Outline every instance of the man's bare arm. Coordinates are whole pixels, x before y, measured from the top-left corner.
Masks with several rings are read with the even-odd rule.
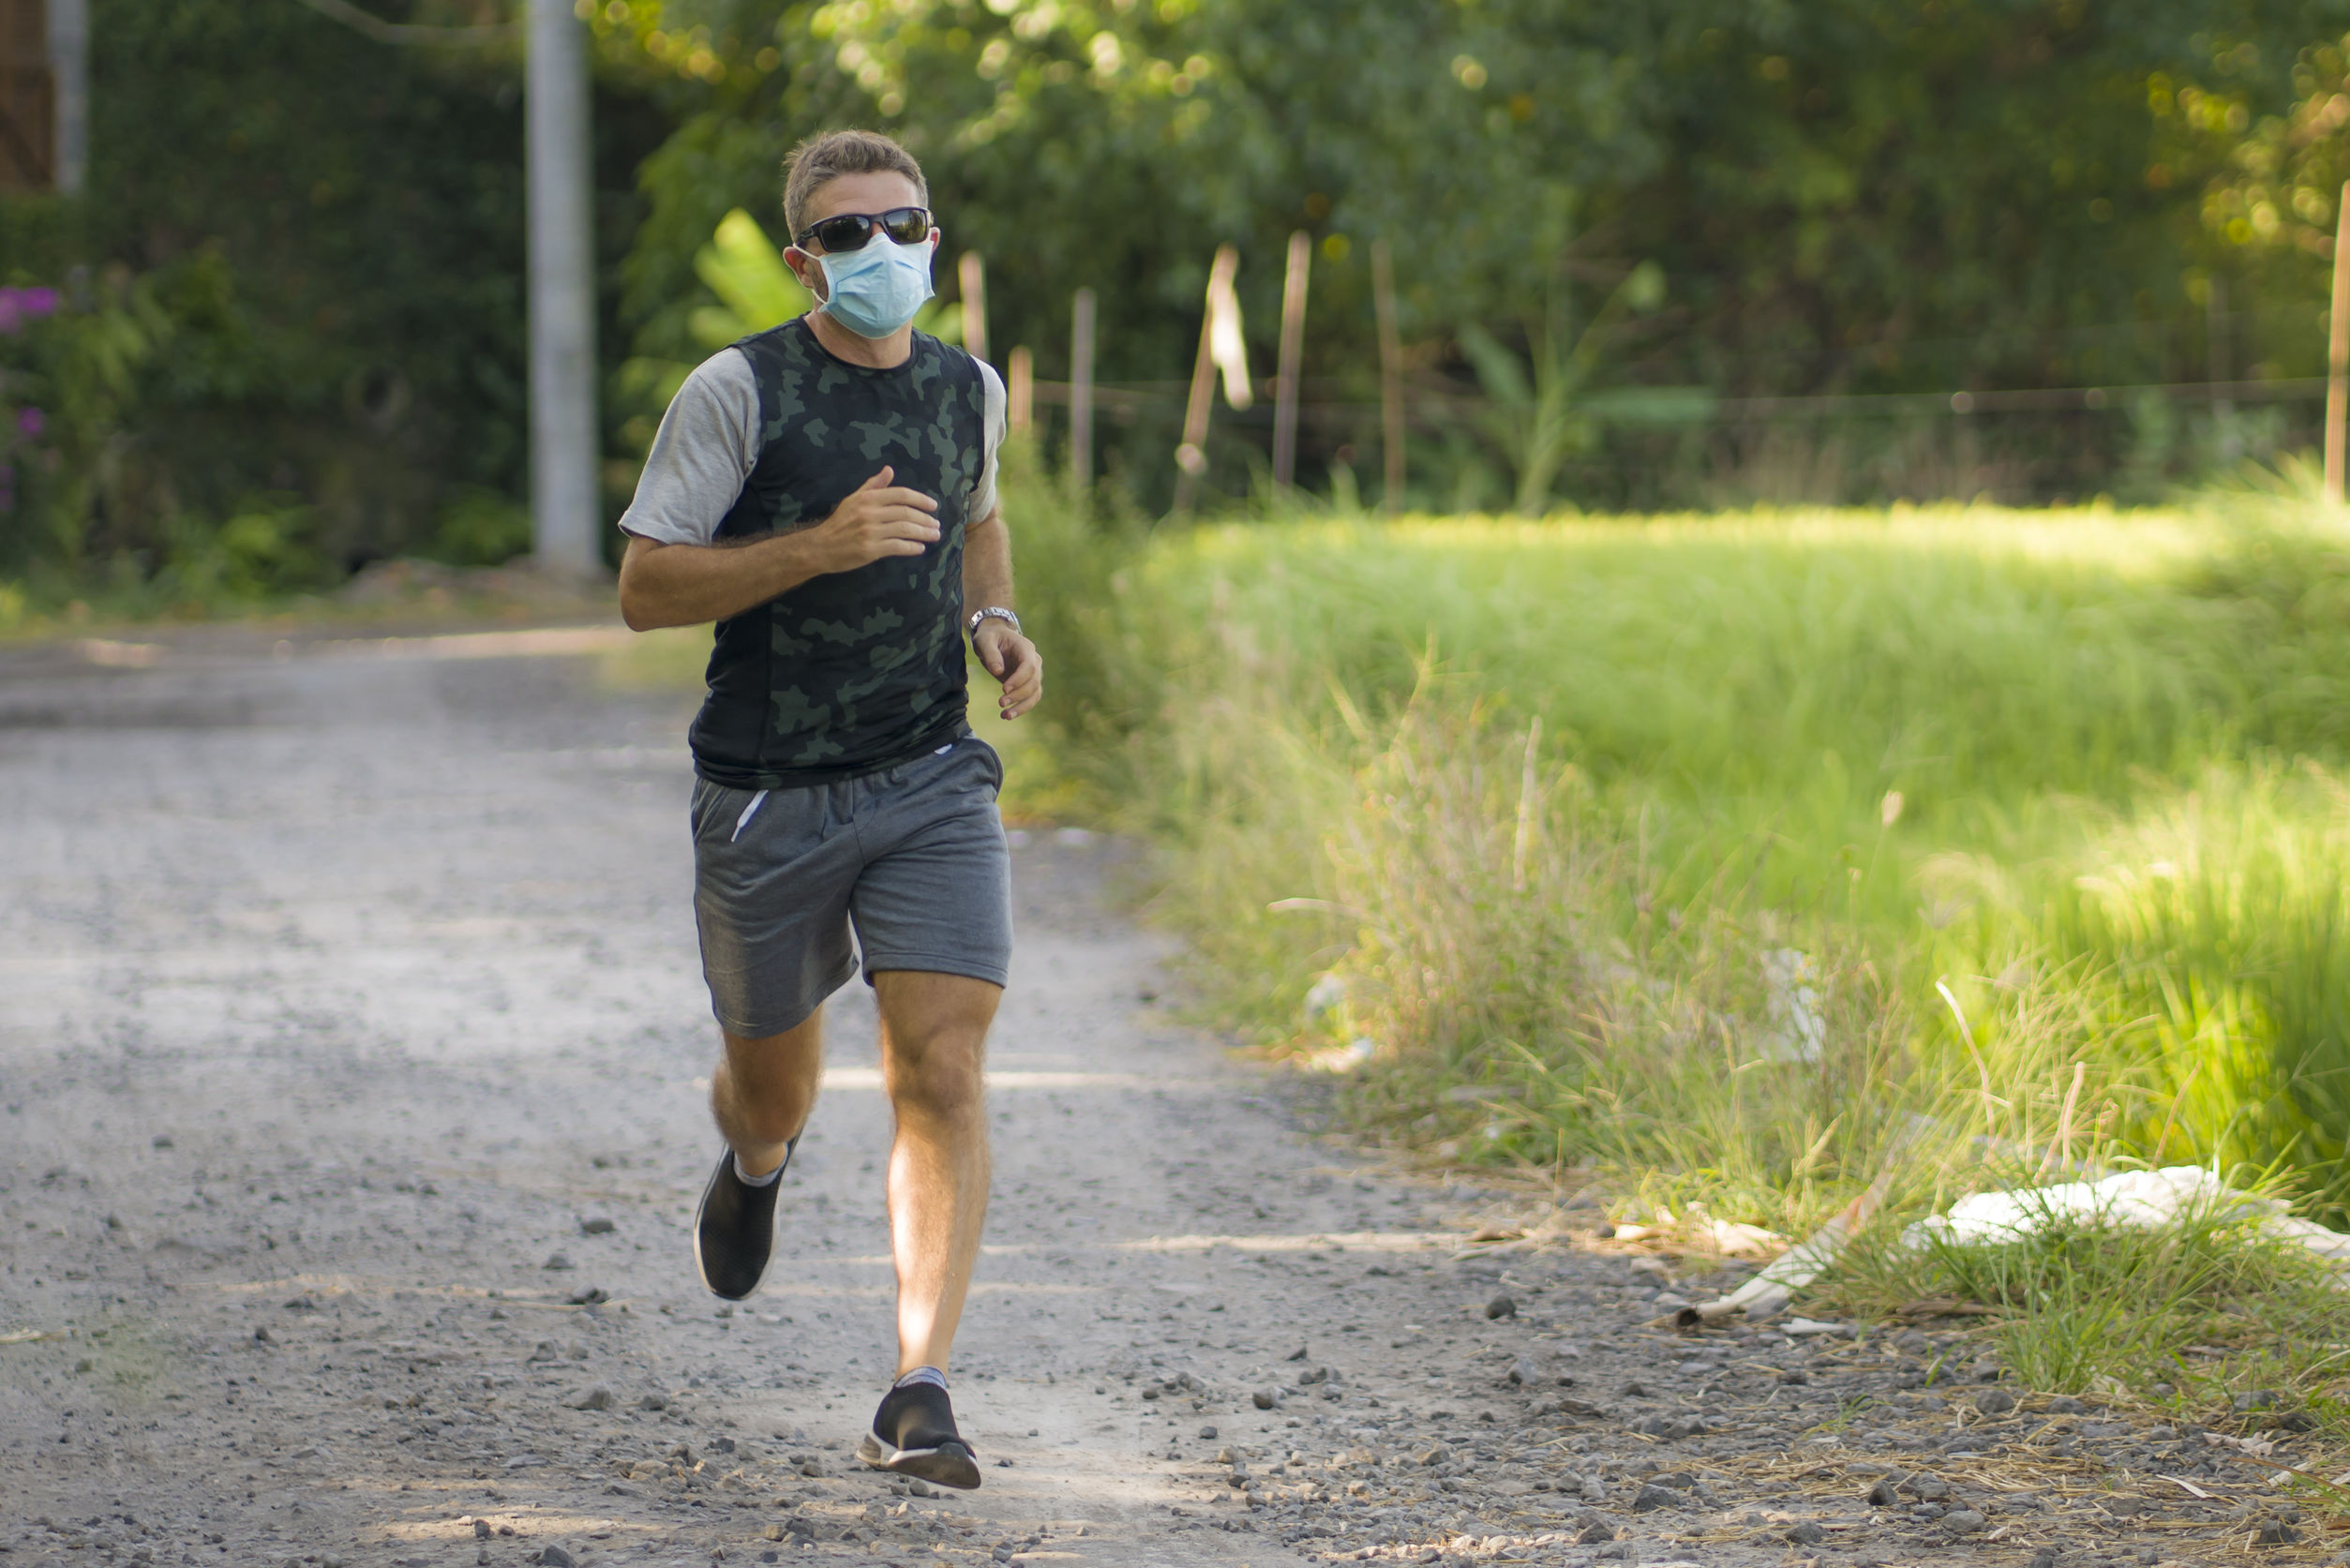
[[[913,490],[890,486],[894,470],[885,467],[849,496],[824,522],[807,530],[756,539],[741,545],[665,544],[632,536],[620,567],[620,599],[624,622],[635,631],[726,620],[765,603],[818,575],[853,570],[887,556],[918,556],[939,537],[935,500]]]
[[[966,525],[963,566],[963,594],[965,615],[990,605],[1013,609],[1013,576],[1009,530],[1003,521],[1000,503],[985,516]]]
[[[975,648],[982,664],[1003,685],[998,709],[1005,720],[1015,719],[1035,706],[1042,693],[1042,659],[1031,641],[998,618],[983,621],[975,635]],[[963,582],[965,615],[987,606],[1013,608],[1010,545],[999,506],[965,530]]]

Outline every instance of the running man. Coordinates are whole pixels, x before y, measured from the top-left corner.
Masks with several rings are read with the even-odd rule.
[[[1001,766],[965,722],[965,635],[1000,688],[999,714],[1017,719],[1040,699],[1042,661],[1013,613],[1010,543],[995,492],[1005,393],[990,366],[913,328],[939,239],[917,162],[886,136],[840,130],[803,142],[786,166],[786,262],[820,304],[807,314],[725,349],[689,376],[666,413],[628,512],[619,594],[632,629],[717,622],[705,703],[690,733],[697,777],[691,808],[701,958],[724,1046],[711,1083],[712,1114],[727,1145],[699,1202],[694,1252],[703,1282],[728,1301],[753,1293],[772,1250],[778,1186],[816,1097],[821,1060],[821,1003],[861,968],[879,1004],[884,1080],[896,1124],[887,1189],[897,1284],[898,1371],[859,1451],[867,1464],[967,1489],[981,1478],[950,1409],[946,1372],[982,1229],[991,1172],[981,1082],[984,1041],[1007,978],[1010,941],[1008,852],[995,804]]]

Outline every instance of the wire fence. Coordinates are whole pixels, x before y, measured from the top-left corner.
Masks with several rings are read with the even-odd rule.
[[[2013,502],[2059,501],[2101,494],[2148,500],[2178,481],[2315,445],[2327,384],[2323,376],[2272,379],[1834,395],[1729,396],[1702,399],[1667,428],[1607,428],[1560,468],[1558,498],[1594,507],[1714,505],[1756,500],[1851,502],[1978,497]],[[1509,500],[1508,459],[1496,435],[1519,411],[1457,384],[1420,382],[1406,386],[1402,407],[1410,449],[1405,505],[1470,509]],[[1111,472],[1147,507],[1161,506],[1173,485],[1188,382],[1163,380],[1094,382],[1090,389]],[[1300,387],[1301,484],[1348,489],[1381,467],[1381,401],[1359,380],[1306,381]],[[1217,406],[1207,452],[1210,491],[1236,497],[1265,489],[1275,419],[1270,378],[1249,410]],[[1070,382],[1035,381],[1030,389],[1046,439],[1066,444]]]

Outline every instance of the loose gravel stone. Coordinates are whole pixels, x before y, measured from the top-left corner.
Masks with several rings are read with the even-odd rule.
[[[1988,1520],[1984,1515],[1972,1509],[1958,1509],[1944,1516],[1940,1521],[1944,1528],[1955,1533],[1974,1533],[1982,1531],[1987,1526]]]
[[[1991,1388],[1983,1391],[1976,1396],[1974,1405],[1978,1411],[1986,1416],[1997,1416],[2005,1414],[2016,1409],[2016,1400],[2013,1395],[2002,1389]]]
[[[1489,1320],[1515,1318],[1518,1312],[1518,1303],[1509,1294],[1496,1294],[1485,1305],[1485,1316]]]

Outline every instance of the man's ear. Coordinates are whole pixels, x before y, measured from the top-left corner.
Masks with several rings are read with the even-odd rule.
[[[821,263],[816,257],[793,245],[781,253],[799,282],[821,304],[829,298],[829,285]]]

